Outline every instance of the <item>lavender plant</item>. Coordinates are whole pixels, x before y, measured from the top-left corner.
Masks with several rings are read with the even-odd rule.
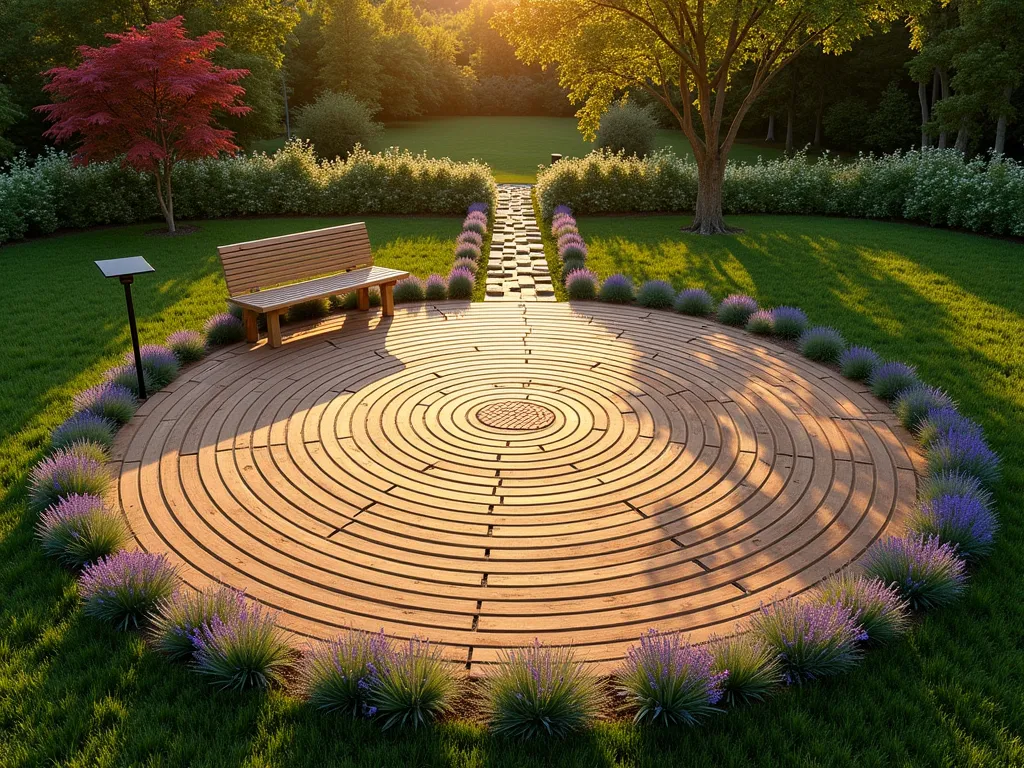
[[[225,622],[234,620],[244,603],[244,594],[227,586],[208,591],[198,591],[191,589],[182,589],[159,603],[152,621],[151,638],[155,647],[173,660],[183,661],[192,657],[195,650],[194,636],[203,625],[210,624],[216,617]]]
[[[737,327],[745,326],[750,316],[758,309],[758,304],[752,297],[740,294],[733,294],[726,297],[719,305],[717,312],[718,320],[725,324]]]
[[[37,525],[37,534],[44,552],[65,566],[77,569],[120,550],[125,546],[129,538],[127,527],[121,517],[107,509],[99,496],[71,494],[46,509],[41,516]]]
[[[847,671],[859,661],[862,655],[858,643],[868,637],[857,622],[852,609],[840,604],[817,605],[793,599],[789,599],[763,607],[751,620],[751,630],[758,641],[776,654],[782,667],[783,681],[787,684],[798,684]]]
[[[148,344],[140,346],[140,356],[144,372],[148,375],[154,389],[159,389],[167,385],[177,377],[180,371],[180,363],[173,350],[168,347],[161,345]],[[134,368],[134,353],[130,350],[124,354],[125,364]]]
[[[110,382],[105,382],[79,393],[74,399],[74,406],[77,411],[85,411],[108,419],[118,425],[126,424],[134,414],[138,407],[137,399],[130,389]]]
[[[846,377],[852,380],[861,382],[869,380],[875,368],[881,364],[881,359],[872,349],[861,346],[854,346],[845,350],[840,357],[839,362],[841,373]]]
[[[723,696],[722,684],[728,676],[728,672],[714,670],[714,657],[706,647],[691,645],[683,641],[677,633],[663,635],[652,629],[648,634],[641,637],[638,645],[629,648],[623,667],[615,674],[615,683],[621,696],[636,710],[634,722],[660,723],[666,725],[694,725],[710,714],[722,711],[715,706]]]
[[[134,363],[116,366],[106,371],[104,375],[108,382],[128,390],[134,398],[138,398],[140,394],[139,390],[138,373]],[[149,371],[143,368],[143,380],[148,394],[158,389]]]
[[[436,274],[432,274],[426,279],[424,293],[426,301],[444,301],[447,297],[447,285],[445,279],[440,275]]]
[[[477,262],[470,258],[460,257],[462,258],[456,258],[453,264],[453,269],[465,269],[475,274],[477,269]]]
[[[772,335],[774,328],[772,311],[761,309],[756,311],[750,315],[746,323],[746,330],[757,335]]]
[[[324,318],[331,312],[331,305],[328,298],[317,298],[295,304],[288,308],[287,317],[287,322],[299,322]]]
[[[563,261],[580,260],[585,260],[588,252],[586,244],[578,234],[565,234],[558,239],[557,248],[558,255]]]
[[[690,288],[682,290],[677,297],[674,307],[675,311],[682,314],[703,317],[709,316],[714,311],[714,300],[709,292],[701,288]]]
[[[314,707],[324,710],[345,712],[354,717],[373,717],[377,709],[368,703],[368,698],[371,682],[382,659],[394,653],[392,645],[383,633],[372,634],[350,629],[335,640],[315,643],[304,657],[300,669],[300,685]]]
[[[242,341],[245,337],[245,330],[242,321],[230,313],[220,313],[209,318],[204,327],[208,346],[218,346],[230,344]]]
[[[577,269],[567,274],[565,281],[566,292],[569,300],[594,300],[597,296],[597,277],[595,273],[586,269]]]
[[[998,520],[990,505],[985,502],[984,498],[977,495],[954,495],[944,494],[921,502],[915,511],[908,526],[912,531],[925,536],[936,536],[942,541],[954,546],[958,555],[970,561],[975,561],[991,552],[998,527]]]
[[[924,417],[918,424],[917,437],[922,446],[929,447],[940,435],[952,432],[971,435],[979,439],[984,439],[982,427],[972,420],[962,415],[952,406],[943,406],[936,408],[929,408]]]
[[[920,500],[927,501],[944,495],[963,496],[969,496],[976,499],[987,507],[991,509],[993,505],[993,498],[991,493],[976,477],[954,470],[944,470],[939,472],[927,475],[919,481],[918,495]]]
[[[422,279],[412,275],[397,282],[393,290],[393,296],[395,303],[416,303],[424,301],[425,295],[425,285]]]
[[[79,580],[79,589],[84,605],[84,612],[88,615],[110,623],[123,630],[143,625],[150,619],[160,601],[170,598],[178,586],[178,575],[164,555],[137,551],[121,551],[90,564],[83,571]]]
[[[805,331],[799,337],[798,344],[801,354],[813,361],[824,363],[837,363],[846,347],[846,342],[838,330],[825,326],[816,326]]]
[[[486,235],[488,222],[486,214],[480,213],[478,214],[471,214],[467,216],[463,223],[463,230],[475,232],[482,236]]]
[[[777,654],[750,633],[743,633],[728,639],[714,641],[711,647],[714,658],[713,671],[726,675],[721,682],[724,703],[733,706],[764,700],[783,680],[782,667]]]
[[[172,350],[180,365],[185,365],[202,359],[206,353],[205,337],[197,331],[191,330],[180,330],[170,334],[166,340],[166,344]]]
[[[623,304],[627,304],[632,302],[634,298],[634,286],[631,280],[623,274],[614,274],[605,279],[601,285],[598,295],[599,300],[603,302]]]
[[[929,412],[936,409],[955,408],[954,404],[949,395],[937,388],[919,384],[904,390],[897,395],[893,408],[904,427],[913,432],[917,431]]]
[[[482,248],[483,242],[483,236],[479,233],[471,231],[461,231],[456,240],[457,246],[464,244],[468,244],[476,246],[478,249]]]
[[[457,242],[455,250],[455,255],[456,259],[469,259],[475,261],[481,258],[481,248],[474,243],[466,241]]]
[[[787,339],[797,339],[808,326],[808,319],[806,315],[801,309],[788,306],[780,306],[772,310],[771,315],[773,333],[780,338]]]
[[[277,626],[278,614],[251,600],[242,599],[236,613],[226,619],[216,616],[200,626],[192,635],[194,647],[193,664],[196,670],[210,677],[213,684],[222,689],[264,688],[283,681],[284,672],[294,659],[294,652],[284,634]]]
[[[384,730],[396,726],[411,726],[416,728],[451,710],[456,697],[461,689],[461,681],[452,665],[442,658],[440,649],[426,641],[413,638],[382,656],[375,675],[371,679],[367,699],[369,705],[376,708],[377,716],[382,718]]]
[[[914,610],[929,609],[953,601],[960,595],[964,588],[966,577],[964,561],[958,557],[952,544],[943,543],[937,536],[926,536],[918,534],[909,534],[903,537],[892,537],[878,541],[869,548],[862,562],[866,574],[896,588]]]
[[[891,361],[877,365],[868,381],[873,393],[878,397],[886,401],[893,401],[902,392],[920,384],[915,368],[908,364],[896,361]]]
[[[473,271],[465,268],[454,268],[449,275],[447,286],[448,299],[459,300],[467,300],[472,298],[475,285],[475,275]]]
[[[953,430],[949,430],[937,436],[929,446],[927,460],[929,472],[935,474],[942,472],[955,471],[975,477],[987,488],[991,488],[998,482],[1000,475],[1000,465],[999,458],[982,437],[971,432],[966,433]]]
[[[469,205],[467,209],[467,214],[481,213],[485,215],[489,212],[489,205],[484,202],[474,202]]]
[[[636,301],[639,306],[651,309],[668,309],[673,307],[676,295],[675,291],[671,284],[666,281],[658,280],[652,280],[642,283],[636,295]]]
[[[106,417],[87,411],[79,411],[66,420],[54,430],[51,436],[52,447],[56,450],[64,449],[75,443],[87,442],[101,446],[108,451],[112,446],[118,425]]]
[[[58,450],[43,459],[31,470],[29,480],[29,497],[31,506],[40,511],[57,504],[61,499],[76,495],[82,495],[103,497],[110,486],[111,477],[104,465],[105,450],[100,446],[89,443],[74,443],[70,446]]]
[[[832,575],[818,586],[813,593],[812,600],[819,605],[842,604],[853,611],[855,621],[863,628],[868,643],[877,644],[889,643],[909,629],[909,605],[895,588],[877,579],[870,579],[845,571]]]

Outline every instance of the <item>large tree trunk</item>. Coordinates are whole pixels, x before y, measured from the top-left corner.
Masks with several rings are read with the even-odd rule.
[[[962,118],[955,143],[955,149],[960,152],[966,154],[967,150],[967,142],[969,134],[967,118]]]
[[[921,143],[920,145],[922,149],[927,148],[929,144],[929,139],[926,130],[926,125],[929,119],[929,110],[926,87],[925,83],[921,82],[918,85],[918,91],[921,114]]]
[[[941,98],[944,99],[949,96],[949,80],[948,75],[944,69],[939,69],[938,73],[941,92]],[[939,134],[938,147],[944,150],[947,146],[947,131],[943,128]]]
[[[173,234],[176,232],[173,208],[173,198],[171,192],[171,170],[164,167],[162,163],[153,174],[156,182],[156,188],[158,201],[160,208],[168,227],[168,233]]]
[[[768,142],[775,142],[775,115],[771,114],[769,118],[766,138],[765,141]]]
[[[723,209],[723,193],[726,156],[713,146],[698,162],[698,183],[697,198],[693,223],[683,231],[706,235],[735,233],[743,230],[727,226],[724,220]]]
[[[1004,154],[1007,125],[1007,117],[1005,111],[1001,111],[997,121],[995,140],[993,148],[993,153],[995,157],[1000,157]],[[1008,103],[1012,94],[1012,86],[1007,86],[1004,92],[1006,102]]]

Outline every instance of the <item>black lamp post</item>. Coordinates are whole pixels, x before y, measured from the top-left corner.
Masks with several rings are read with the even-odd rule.
[[[135,364],[138,379],[139,397],[142,401],[147,398],[134,308],[131,291],[131,287],[135,275],[154,272],[154,268],[143,257],[130,257],[115,259],[94,261],[106,279],[117,277],[124,288],[133,347]]]

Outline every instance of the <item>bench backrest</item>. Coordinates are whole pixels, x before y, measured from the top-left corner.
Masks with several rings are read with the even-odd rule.
[[[229,294],[235,296],[271,286],[298,281],[373,264],[369,239],[365,222],[351,224],[222,246],[218,247]]]

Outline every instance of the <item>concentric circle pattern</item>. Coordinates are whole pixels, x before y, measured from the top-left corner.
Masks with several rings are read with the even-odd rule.
[[[442,642],[451,657],[478,671],[503,648],[533,642],[574,643],[591,662],[612,663],[648,628],[686,631],[694,641],[732,632],[743,617],[771,599],[800,592],[858,558],[880,534],[899,531],[916,494],[916,451],[887,408],[862,387],[749,334],[669,313],[600,305],[508,304],[434,305],[398,312],[394,318],[358,312],[291,335],[281,349],[234,345],[193,368],[145,404],[117,442],[118,499],[142,548],[169,553],[193,587],[228,583],[282,612],[282,623],[300,636],[325,638],[348,626]]]

